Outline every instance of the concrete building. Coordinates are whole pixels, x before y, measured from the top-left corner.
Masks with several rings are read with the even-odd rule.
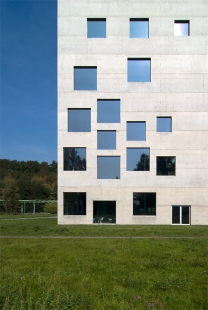
[[[82,224],[105,223],[128,224],[177,224],[208,225],[208,42],[208,0],[186,0],[182,1],[158,0],[58,0],[58,202],[58,224]]]

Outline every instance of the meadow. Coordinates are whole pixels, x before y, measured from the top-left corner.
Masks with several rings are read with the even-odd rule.
[[[207,232],[208,228],[204,226],[118,226],[114,225],[64,226],[58,226],[54,218],[44,219],[40,218],[32,220],[0,220],[1,236],[7,237],[0,239],[1,245],[0,308],[5,310],[32,309],[42,310],[51,309],[57,310],[74,309],[80,310],[129,309],[141,309],[208,310],[208,286],[207,251],[208,241]]]

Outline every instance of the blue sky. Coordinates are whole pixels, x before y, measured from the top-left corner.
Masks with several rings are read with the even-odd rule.
[[[36,160],[40,162],[45,161],[50,162],[57,159],[57,59],[57,17],[56,19],[57,5],[56,0],[41,0],[37,1],[29,0],[17,0],[13,1],[5,0],[1,0],[0,3],[0,71],[0,100],[1,124],[0,131],[1,135],[0,146],[0,158],[4,158],[14,160]]]

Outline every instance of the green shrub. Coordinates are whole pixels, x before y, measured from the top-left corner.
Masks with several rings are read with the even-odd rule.
[[[44,212],[52,214],[57,214],[57,204],[55,203],[49,203],[45,204],[44,208]]]

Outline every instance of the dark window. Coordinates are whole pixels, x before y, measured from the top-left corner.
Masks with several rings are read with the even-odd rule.
[[[127,167],[126,165],[127,171],[149,171],[150,167],[150,149],[148,148],[127,148]]]
[[[176,161],[176,157],[174,156],[159,156],[156,158],[157,170],[157,175],[175,175]]]
[[[133,215],[156,215],[156,193],[144,193],[134,192],[133,195]]]
[[[64,171],[86,171],[86,148],[79,148],[69,147],[65,147],[63,148],[64,158]]]
[[[151,80],[151,59],[145,59],[139,58],[141,59],[128,59],[128,82],[150,82]]]
[[[106,18],[88,18],[87,21],[87,37],[90,38],[106,38]]]
[[[185,20],[175,20],[174,25],[174,36],[188,36],[190,35],[189,31],[190,27],[189,26],[189,21]]]
[[[149,36],[149,19],[147,18],[131,18],[130,21],[130,38],[148,38]]]
[[[172,132],[172,118],[170,117],[157,117],[157,132]]]
[[[120,179],[120,156],[98,156],[97,159],[97,178],[100,179]]]
[[[190,206],[172,206],[172,224],[190,224]]]
[[[64,195],[64,215],[86,215],[86,193],[84,192],[65,192]]]
[[[116,131],[97,131],[97,148],[100,149],[116,149]]]
[[[103,100],[99,99],[98,101],[97,99],[97,122],[100,123],[120,123],[120,100]]]
[[[97,67],[74,67],[74,90],[97,90]]]
[[[116,223],[116,201],[93,201],[93,223]]]
[[[71,132],[91,132],[91,109],[68,109],[68,131]]]
[[[146,139],[146,122],[127,122],[127,141],[145,141]]]

